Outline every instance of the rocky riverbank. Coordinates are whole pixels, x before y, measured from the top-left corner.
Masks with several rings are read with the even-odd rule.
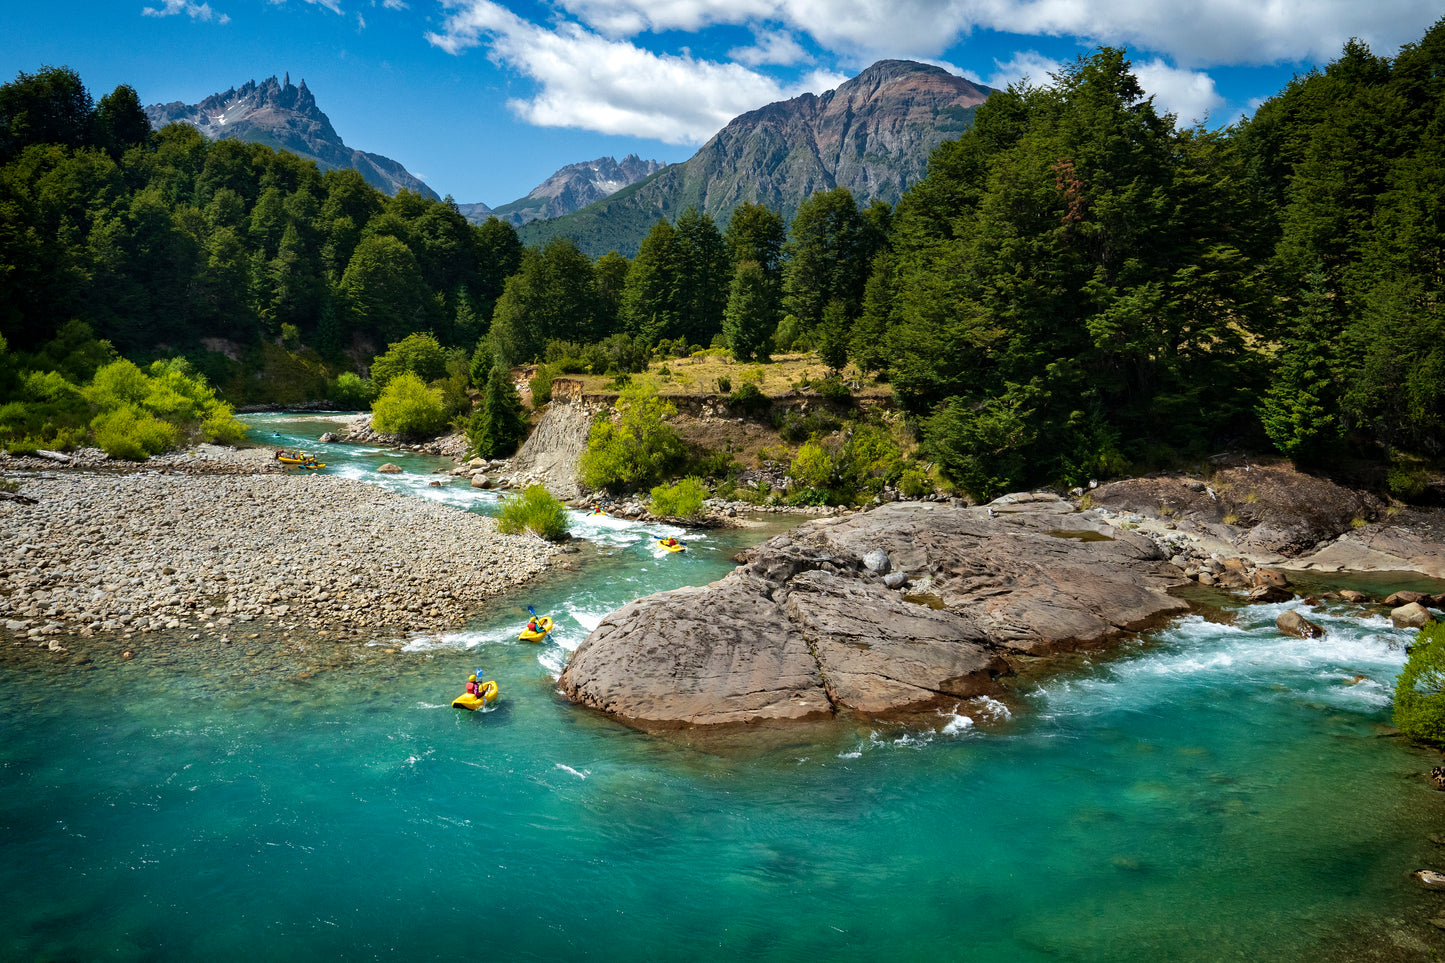
[[[63,650],[66,638],[108,634],[123,637],[169,632],[222,641],[262,629],[366,640],[458,628],[489,599],[544,572],[560,549],[533,537],[500,535],[489,518],[340,477],[271,473],[268,450],[183,453],[127,474],[79,469],[23,474],[13,460],[0,466],[26,500],[0,500],[0,633],[15,642]]]
[[[809,522],[750,551],[739,569],[711,585],[652,595],[611,614],[576,650],[559,682],[568,698],[645,728],[814,719],[846,711],[867,715],[912,714],[1004,692],[999,681],[1032,659],[1099,643],[1185,612],[1192,606],[1173,592],[1191,583],[1269,603],[1296,597],[1284,570],[1414,572],[1439,578],[1445,547],[1436,513],[1401,510],[1391,513],[1379,501],[1282,467],[1234,478],[1221,474],[1218,487],[1182,477],[1136,479],[1101,488],[1084,503],[1048,493],[1008,495],[985,507],[902,501],[844,517]],[[1395,624],[1418,626],[1445,606],[1445,595],[1395,591],[1379,598],[1341,592],[1340,599],[1385,608]],[[1281,633],[1319,635],[1306,620],[1280,618]]]

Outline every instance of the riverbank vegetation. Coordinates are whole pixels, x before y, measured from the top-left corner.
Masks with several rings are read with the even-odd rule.
[[[789,224],[762,204],[742,204],[723,225],[692,209],[652,225],[635,258],[586,256],[567,238],[525,249],[508,223],[469,224],[450,201],[377,193],[352,170],[326,170],[263,145],[207,140],[185,124],[152,131],[128,86],[94,102],[72,70],[48,67],[0,87],[0,405],[0,444],[65,448],[105,433],[137,438],[142,452],[169,443],[158,403],[108,418],[81,389],[100,367],[87,353],[169,365],[228,403],[331,401],[374,406],[380,423],[407,437],[464,425],[477,453],[504,456],[525,436],[524,396],[541,406],[564,377],[620,404],[597,428],[582,469],[589,487],[642,492],[689,473],[731,490],[754,488],[736,469],[783,468],[794,500],[855,501],[886,488],[952,486],[977,499],[1035,484],[1081,485],[1094,478],[1192,464],[1223,450],[1273,452],[1307,465],[1365,464],[1393,496],[1422,497],[1445,442],[1441,293],[1445,282],[1445,20],[1389,60],[1352,41],[1329,67],[1299,76],[1250,116],[1225,130],[1181,129],[1143,94],[1124,51],[1106,48],[1063,69],[1049,86],[1022,85],[992,95],[967,131],[934,152],[927,175],[895,205],[860,205],[845,189],[816,193]],[[726,447],[702,450],[667,437],[669,399],[696,396],[777,432],[779,450],[743,466]],[[779,359],[808,359],[779,377]],[[53,373],[76,392],[45,386]]]
[[[565,506],[548,492],[543,485],[531,485],[520,493],[509,495],[503,499],[498,509],[497,520],[498,531],[507,534],[529,533],[549,541],[562,541],[568,537],[569,531]]]
[[[1418,742],[1445,747],[1445,624],[1432,621],[1422,629],[1409,650],[1409,659],[1397,679],[1393,702],[1395,724],[1405,736]]]

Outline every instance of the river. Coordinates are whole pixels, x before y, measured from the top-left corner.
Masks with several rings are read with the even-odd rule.
[[[1284,606],[1227,607],[1017,682],[1011,698],[910,726],[841,722],[726,735],[646,736],[561,700],[554,684],[567,656],[607,612],[650,592],[720,578],[737,550],[769,532],[665,529],[574,513],[583,548],[576,567],[501,600],[489,615],[452,634],[400,639],[341,672],[263,673],[193,661],[148,668],[112,660],[63,671],[32,659],[0,659],[0,959],[192,960],[241,954],[268,961],[471,958],[690,961],[721,953],[728,960],[1158,960],[1423,959],[1442,944],[1425,920],[1445,909],[1408,878],[1414,868],[1445,866],[1445,851],[1426,838],[1441,827],[1442,798],[1422,775],[1439,758],[1389,735],[1390,695],[1411,634],[1343,605],[1304,609],[1329,631],[1323,641],[1282,638],[1273,621]],[[426,482],[441,460],[315,444],[324,416],[249,416],[253,436],[267,444],[309,447],[337,473],[492,512],[498,495]],[[495,709],[467,714],[448,705],[475,668],[501,687]],[[558,623],[542,646],[515,639],[529,604]],[[688,553],[665,555],[652,542],[663,530],[688,541]],[[404,476],[375,474],[382,460],[404,465]]]

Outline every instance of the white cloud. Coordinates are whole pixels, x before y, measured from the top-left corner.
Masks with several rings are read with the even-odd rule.
[[[386,9],[396,11],[400,11],[409,9],[409,5],[403,0],[383,0],[382,6]]]
[[[1177,0],[1148,4],[1133,0],[556,0],[563,8],[593,29],[613,39],[669,30],[693,32],[715,25],[781,24],[790,31],[810,36],[823,47],[865,63],[881,57],[934,58],[979,28],[1034,36],[1071,36],[1089,43],[1142,47],[1184,67],[1328,60],[1336,57],[1349,37],[1363,38],[1378,54],[1392,55],[1401,44],[1418,38],[1440,15],[1439,0],[1244,0]]]
[[[358,32],[363,31],[366,27],[366,22],[363,16],[359,12],[357,15]]]
[[[977,75],[970,71],[963,71],[964,76],[995,89],[1003,90],[1014,84],[1026,80],[1031,87],[1044,87],[1052,85],[1052,75],[1058,73],[1064,65],[1058,61],[1044,56],[1034,50],[1016,52],[1008,62],[994,61],[995,70],[987,77]]]
[[[321,6],[339,15],[343,14],[339,0],[304,0],[308,4]],[[288,0],[267,0],[268,3],[275,6],[285,6]],[[166,0],[166,2],[171,2],[171,0]]]
[[[540,87],[534,97],[509,101],[512,111],[529,123],[651,138],[674,144],[701,144],[740,113],[799,94],[804,88],[785,88],[775,80],[741,65],[699,60],[687,54],[660,54],[595,33],[578,24],[564,22],[549,28],[530,23],[490,0],[458,0],[441,33],[428,33],[427,41],[455,55],[474,47],[486,47],[489,57],[534,79]]]
[[[1174,68],[1156,58],[1146,63],[1133,63],[1133,72],[1146,94],[1153,95],[1156,108],[1176,115],[1179,127],[1187,127],[1200,122],[1220,119],[1210,116],[1225,106],[1225,100],[1216,90],[1214,80],[1208,74]]]
[[[791,34],[786,32],[772,32],[764,34],[756,34],[754,46],[731,49],[727,55],[732,59],[749,66],[776,65],[793,65],[803,63],[811,63],[813,59]]]
[[[213,21],[223,25],[229,23],[231,18],[225,14],[217,14],[207,2],[199,5],[181,0],[163,0],[164,6],[160,8],[150,7],[143,8],[142,12],[143,16],[158,17],[164,17],[184,13],[192,19],[206,22]]]

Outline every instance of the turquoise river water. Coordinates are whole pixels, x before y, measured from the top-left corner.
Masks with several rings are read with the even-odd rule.
[[[1325,640],[1285,639],[1273,626],[1282,606],[1227,607],[1018,682],[1006,702],[982,701],[909,727],[858,722],[709,735],[647,736],[564,702],[554,688],[567,655],[608,612],[645,593],[720,578],[736,550],[776,530],[685,532],[687,554],[660,555],[648,537],[660,529],[574,514],[574,533],[586,541],[578,569],[547,578],[454,635],[404,639],[343,671],[303,673],[179,658],[159,665],[107,656],[64,669],[10,657],[0,660],[0,955],[4,960],[415,960],[458,959],[646,961],[737,960],[1247,960],[1425,958],[1442,944],[1426,920],[1445,909],[1408,875],[1445,857],[1426,836],[1441,829],[1442,798],[1422,775],[1439,758],[1388,736],[1390,694],[1411,634],[1342,606],[1310,606]],[[439,460],[314,443],[333,424],[324,416],[249,416],[254,438],[265,444],[306,446],[338,473],[492,512],[497,495],[425,484]],[[448,706],[477,666],[501,687],[497,707],[473,715]],[[553,639],[540,647],[515,640],[529,603],[558,620]],[[381,460],[403,463],[405,476],[376,475]]]

